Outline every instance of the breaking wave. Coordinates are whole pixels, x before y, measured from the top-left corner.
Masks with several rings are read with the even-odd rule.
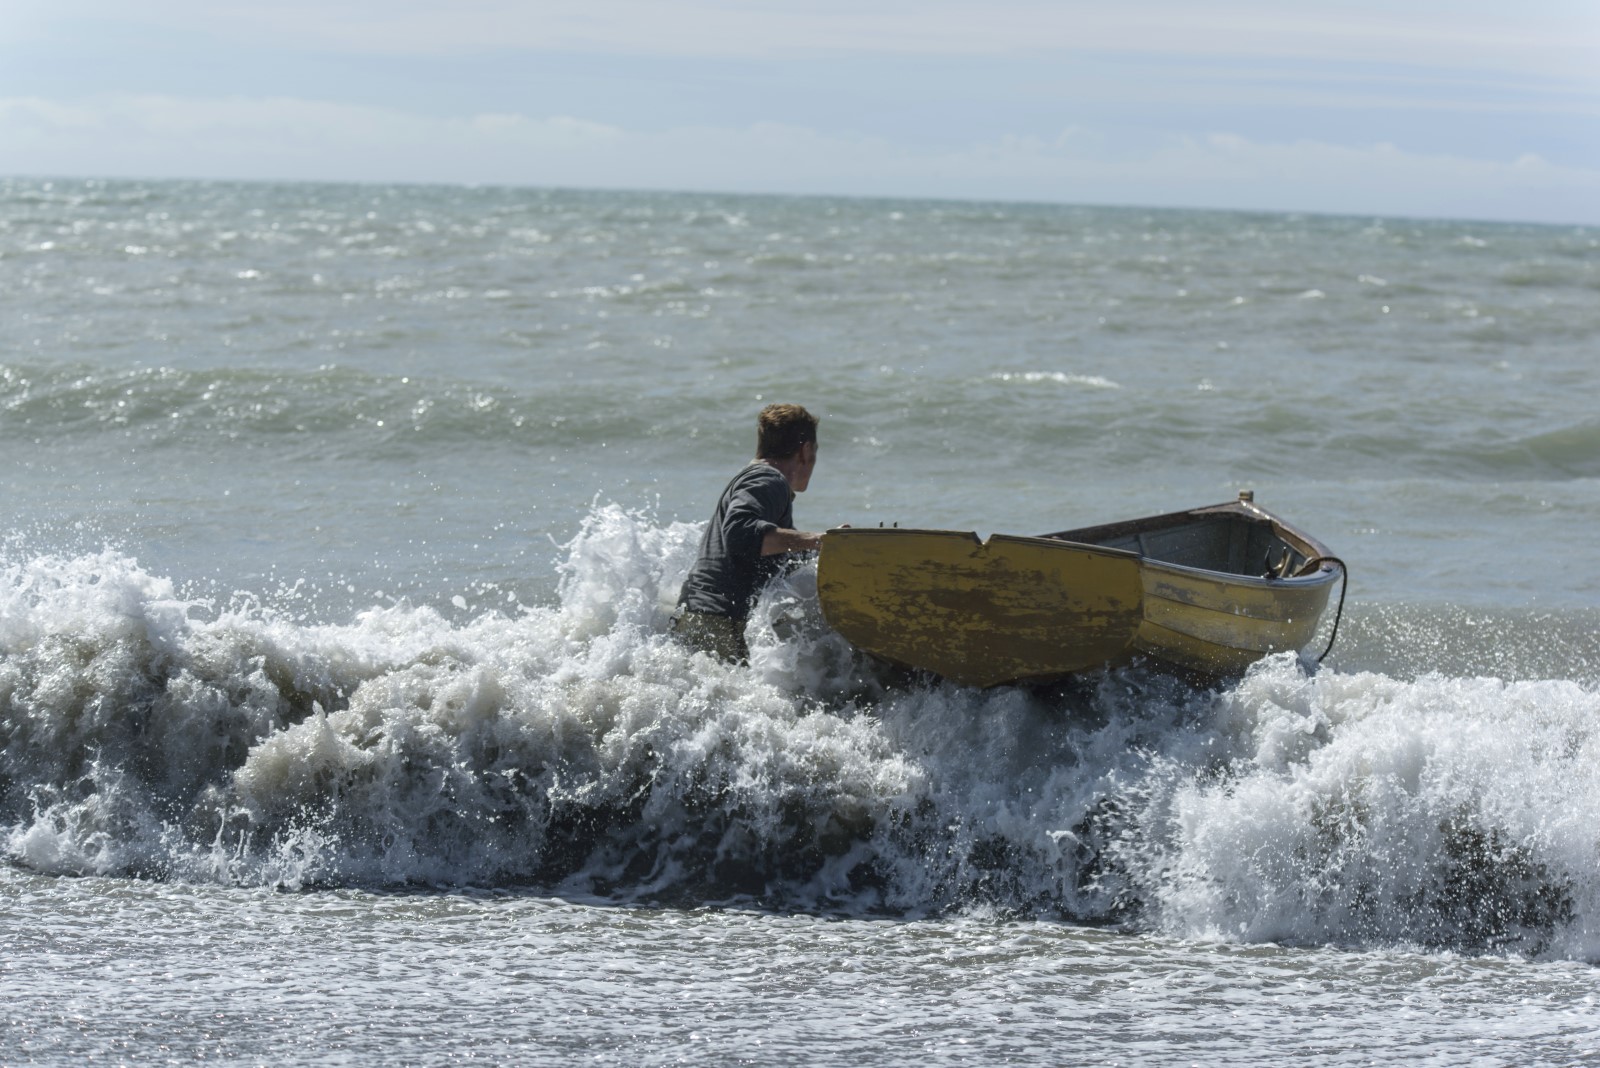
[[[898,674],[870,663],[822,625],[810,567],[770,588],[751,623],[752,665],[729,666],[676,646],[665,627],[699,530],[601,506],[567,547],[557,603],[453,623],[427,606],[377,607],[346,623],[307,624],[268,604],[198,600],[114,550],[73,556],[12,553],[0,568],[0,847],[10,863],[32,870],[281,886],[494,886],[664,904],[742,903],[774,908],[914,916],[966,911],[1059,918],[1177,935],[1257,942],[1404,945],[1595,960],[1600,946],[1600,693],[1580,682],[1305,671],[1293,657],[1269,658],[1233,686],[1203,691],[1140,669],[1101,674],[1055,690],[970,690]]]

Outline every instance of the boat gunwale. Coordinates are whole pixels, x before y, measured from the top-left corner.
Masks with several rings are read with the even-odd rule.
[[[1321,542],[1250,501],[1234,500],[1220,504],[1042,535],[1014,535],[995,532],[985,539],[973,531],[926,528],[889,527],[833,528],[826,534],[900,534],[969,537],[977,548],[986,548],[996,541],[1046,544],[1139,561],[1143,567],[1259,589],[1289,587],[1308,589],[1332,583],[1343,570],[1342,563],[1332,556]],[[1320,565],[1316,572],[1291,575],[1280,578],[1224,571],[1161,560],[1140,552],[1064,537],[1068,535],[1095,534],[1106,537],[1157,530],[1197,519],[1230,513],[1271,524],[1274,535]]]

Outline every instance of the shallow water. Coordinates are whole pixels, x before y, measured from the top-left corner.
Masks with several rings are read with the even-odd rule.
[[[1593,969],[1572,963],[1530,964],[1443,954],[1365,953],[1179,940],[1042,923],[966,919],[937,923],[729,911],[644,910],[512,894],[294,894],[102,880],[52,880],[6,872],[7,911],[29,916],[26,932],[8,941],[7,965],[29,979],[0,1011],[11,1063],[184,1061],[344,1063],[402,1059],[533,1063],[714,1064],[1021,1063],[1192,1064],[1278,1056],[1317,1063],[1579,1064],[1600,1055]]]

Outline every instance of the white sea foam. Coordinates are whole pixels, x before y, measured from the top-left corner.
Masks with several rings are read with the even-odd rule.
[[[992,380],[1004,382],[1018,382],[1031,384],[1044,382],[1098,389],[1121,389],[1120,383],[1099,375],[1087,375],[1061,372],[1028,371],[1024,372],[997,372],[991,375]]]
[[[1368,673],[1301,678],[1268,663],[1216,701],[1203,743],[1227,756],[1209,776],[1180,754],[1169,755],[1127,865],[1145,882],[1168,930],[1257,941],[1396,943],[1478,948],[1511,946],[1588,960],[1600,955],[1591,927],[1600,905],[1600,844],[1591,831],[1600,815],[1600,695],[1573,682],[1504,683],[1494,679],[1427,676],[1410,683]]]
[[[1373,673],[1307,675],[1292,656],[1267,659],[1234,686],[1206,692],[1139,669],[1106,674],[1057,691],[970,690],[876,668],[822,624],[809,566],[769,587],[751,622],[752,664],[731,666],[677,646],[665,631],[699,528],[598,506],[568,546],[558,603],[452,623],[431,609],[401,605],[367,611],[348,623],[300,624],[267,607],[188,602],[125,555],[37,556],[6,563],[0,583],[0,709],[5,726],[0,805],[5,855],[41,872],[131,874],[269,885],[521,884],[630,900],[757,901],[788,907],[927,913],[974,909],[1120,923],[1181,935],[1240,940],[1489,949],[1594,960],[1599,912],[1600,696],[1578,683],[1427,676],[1408,682]]]

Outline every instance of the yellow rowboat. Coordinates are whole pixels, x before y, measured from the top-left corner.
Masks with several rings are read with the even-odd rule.
[[[1345,567],[1322,544],[1259,507],[1247,490],[1226,504],[1034,537],[994,534],[985,542],[970,532],[889,528],[830,529],[822,540],[817,579],[821,609],[829,625],[859,648],[902,667],[931,671],[966,686],[1057,680],[1074,673],[1145,657],[1211,679],[1236,674],[1267,653],[1304,648],[1314,637],[1335,583],[1345,577]]]

